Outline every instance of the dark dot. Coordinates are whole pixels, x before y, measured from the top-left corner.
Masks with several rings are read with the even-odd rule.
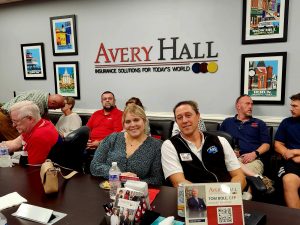
[[[201,63],[200,66],[200,71],[203,73],[207,73],[208,72],[207,67],[207,63]]]
[[[192,66],[192,70],[193,72],[198,74],[200,71],[200,64],[198,63],[194,63]]]

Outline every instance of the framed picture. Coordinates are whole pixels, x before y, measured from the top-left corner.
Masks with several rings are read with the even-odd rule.
[[[286,64],[287,52],[274,52],[272,53],[267,53],[245,54],[242,55],[241,70],[241,94],[248,94],[253,100],[254,104],[284,104],[285,92],[286,70]]]
[[[24,79],[27,80],[42,79],[46,79],[45,61],[44,58],[44,44],[42,43],[33,43],[29,44],[21,44],[22,59],[23,67]]]
[[[71,55],[78,55],[77,45],[76,28],[76,24],[75,15],[65,15],[67,16],[50,17],[50,24],[52,41],[53,53],[54,56]]]
[[[55,84],[55,90],[57,94],[60,94],[64,96],[68,96],[72,97],[76,99],[80,99],[79,80],[79,73],[78,62],[76,61],[68,62],[53,62],[54,66]]]
[[[289,0],[275,0],[271,1],[261,0],[243,0],[243,9],[242,40],[242,44],[264,43],[277,42],[287,42],[288,19]]]

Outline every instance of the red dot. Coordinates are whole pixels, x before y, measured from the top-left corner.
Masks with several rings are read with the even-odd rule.
[[[201,63],[200,66],[200,72],[205,73],[207,73],[208,72],[207,67],[207,63]]]

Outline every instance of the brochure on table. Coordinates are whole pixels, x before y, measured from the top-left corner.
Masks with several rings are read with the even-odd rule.
[[[214,225],[225,224],[244,225],[244,218],[241,187],[240,183],[201,183],[197,184],[188,184],[184,186],[185,212],[185,221],[186,225]]]

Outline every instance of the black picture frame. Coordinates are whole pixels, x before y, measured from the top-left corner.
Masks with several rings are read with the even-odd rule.
[[[21,44],[22,63],[23,69],[24,79],[27,80],[45,80],[46,78],[45,55],[44,57],[44,44],[42,43],[30,43],[26,44]]]
[[[56,56],[74,55],[78,55],[77,37],[76,24],[76,16],[74,15],[66,15],[62,16],[50,17],[50,24],[52,43],[53,55]]]
[[[268,1],[262,0],[253,1],[251,0],[243,0],[243,12],[242,35],[242,44],[258,44],[263,43],[286,42],[287,40],[288,22],[289,0]]]
[[[76,99],[80,99],[80,92],[79,71],[79,65],[78,61],[65,61],[63,62],[53,62],[54,69],[55,87],[55,92],[62,95],[66,97],[68,96],[72,97]]]
[[[276,104],[283,105],[285,98],[286,69],[287,52],[271,52],[269,53],[262,53],[242,54],[241,59],[241,95],[246,94],[250,96],[255,104]]]

